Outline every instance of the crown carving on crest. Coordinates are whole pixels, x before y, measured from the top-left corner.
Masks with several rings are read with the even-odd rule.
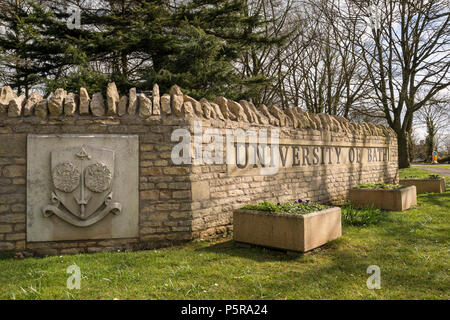
[[[82,160],[89,160],[91,159],[91,155],[88,154],[85,149],[84,146],[82,146],[80,151],[76,154],[74,155],[77,157]]]

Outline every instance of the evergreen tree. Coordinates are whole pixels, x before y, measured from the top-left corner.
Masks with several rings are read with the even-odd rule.
[[[43,84],[45,79],[58,81],[62,73],[74,65],[86,63],[86,56],[66,39],[68,33],[66,23],[58,19],[52,11],[32,1],[21,1],[17,0],[4,3],[0,12],[0,20],[5,29],[4,34],[0,35],[0,67],[5,70],[8,75],[6,79],[7,84],[16,89],[19,94],[24,93],[28,96],[29,90],[34,86]]]
[[[234,62],[241,52],[256,44],[264,45],[278,40],[268,39],[255,31],[264,23],[257,14],[248,16],[246,0],[190,0],[176,4],[169,0],[102,0],[96,1],[62,0],[42,1],[38,4],[31,0],[20,0],[9,3],[0,14],[0,19],[7,27],[7,34],[0,37],[0,51],[2,67],[11,70],[8,82],[19,91],[28,92],[32,86],[43,86],[47,93],[59,87],[75,92],[81,87],[86,87],[90,93],[104,89],[108,81],[115,81],[120,92],[125,93],[133,86],[142,91],[148,91],[155,82],[159,83],[162,91],[167,91],[171,85],[178,84],[187,93],[196,98],[224,95],[233,99],[249,98],[257,92],[256,88],[267,84],[267,79],[261,76],[247,79],[239,79]],[[67,10],[68,6],[78,7],[81,12],[81,24],[79,28],[69,28],[67,22],[70,15]]]
[[[268,79],[262,76],[244,79],[239,77],[234,62],[243,51],[247,50],[253,45],[263,46],[282,41],[281,39],[270,39],[257,31],[266,21],[261,21],[259,13],[252,16],[248,14],[247,1],[241,0],[193,0],[179,7],[174,14],[174,19],[179,26],[174,30],[179,36],[175,48],[175,54],[170,56],[163,69],[155,69],[155,74],[151,74],[149,82],[155,78],[166,86],[172,83],[177,83],[191,95],[197,98],[204,97],[211,98],[219,95],[223,95],[233,99],[249,99],[257,93],[260,87],[268,84]]]

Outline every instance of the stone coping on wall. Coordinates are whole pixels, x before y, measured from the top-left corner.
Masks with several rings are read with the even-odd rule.
[[[9,86],[0,88],[0,118],[35,118],[48,121],[66,121],[70,123],[71,119],[87,117],[97,119],[100,124],[113,124],[120,118],[131,118],[131,121],[157,122],[168,117],[172,118],[210,120],[214,121],[216,126],[224,127],[218,123],[234,122],[236,127],[247,126],[272,126],[290,129],[317,130],[323,132],[338,132],[346,134],[395,138],[396,134],[391,128],[370,123],[353,123],[342,117],[332,115],[307,113],[296,107],[283,110],[275,106],[269,107],[262,105],[258,108],[251,102],[242,100],[238,102],[222,97],[217,97],[213,102],[203,98],[199,101],[183,93],[178,85],[173,85],[169,93],[160,95],[159,86],[154,84],[151,97],[136,92],[136,88],[131,88],[128,95],[120,97],[115,83],[109,83],[106,92],[106,100],[100,92],[94,93],[91,97],[85,88],[81,88],[78,94],[69,93],[62,89],[58,89],[45,100],[38,91],[30,93],[28,99],[23,95],[17,96]],[[234,127],[229,123],[226,127]],[[2,121],[4,125],[9,122]]]

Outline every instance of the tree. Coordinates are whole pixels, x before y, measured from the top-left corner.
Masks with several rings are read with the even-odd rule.
[[[337,19],[337,17],[348,15],[349,8],[342,7],[339,0],[326,1],[304,0],[302,4],[302,9],[297,18],[299,29],[298,37],[291,46],[290,57],[296,57],[289,60],[292,73],[288,78],[306,111],[317,113],[327,113],[350,118],[353,110],[365,105],[368,91],[367,81],[368,77],[363,61],[360,55],[360,48],[354,43],[361,33],[353,19]]]
[[[4,70],[6,76],[4,82],[16,89],[19,94],[24,93],[28,96],[29,91],[32,87],[43,83],[44,79],[59,79],[64,69],[70,66],[85,63],[85,57],[76,46],[65,40],[70,33],[65,22],[58,19],[53,11],[45,9],[42,3],[24,0],[4,1],[0,11],[0,20],[5,30],[4,34],[0,35],[0,68]]]
[[[252,45],[268,43],[274,40],[260,32],[260,28],[264,23],[258,11],[249,15],[246,0],[195,0],[183,1],[161,0],[67,0],[51,0],[36,2],[29,0],[19,0],[6,3],[6,9],[0,13],[0,19],[6,23],[8,28],[7,36],[0,38],[3,66],[11,70],[9,82],[20,92],[24,87],[26,92],[33,86],[44,86],[46,92],[50,92],[59,87],[76,92],[81,85],[92,91],[104,89],[107,81],[115,81],[119,91],[125,93],[133,86],[146,92],[156,82],[160,83],[161,90],[165,91],[176,82],[185,92],[197,98],[225,95],[233,99],[249,98],[261,84],[267,82],[264,76],[240,78],[233,64],[239,54]],[[81,26],[71,29],[67,23],[70,16],[68,7],[78,8],[81,15]]]
[[[450,155],[450,133],[444,133],[442,136],[442,152],[447,155],[448,158]]]
[[[287,108],[290,101],[287,94],[285,83],[290,71],[287,67],[286,62],[289,57],[288,50],[296,36],[298,28],[293,22],[292,18],[298,10],[297,2],[293,0],[280,1],[268,0],[249,0],[246,15],[250,17],[261,15],[263,20],[267,22],[263,25],[250,25],[246,31],[248,33],[258,31],[267,39],[272,39],[264,43],[256,42],[241,51],[235,62],[235,66],[238,73],[239,77],[244,79],[249,78],[254,82],[249,95],[253,103],[257,106],[264,104],[272,105],[277,104],[282,108]]]
[[[86,63],[68,66],[61,78],[46,84],[51,88],[62,87],[69,90],[77,90],[80,86],[84,86],[90,91],[104,90],[106,82],[115,81],[120,92],[128,92],[129,88],[134,86],[141,90],[146,90],[145,81],[142,77],[143,70],[147,70],[161,64],[159,57],[167,56],[173,53],[174,42],[169,34],[173,24],[168,0],[141,1],[131,0],[108,0],[86,1],[70,0],[66,1],[54,0],[45,2],[51,12],[55,12],[55,15],[66,21],[68,17],[66,10],[70,7],[79,9],[81,17],[81,26],[70,33],[66,33],[64,41],[70,43],[83,53],[86,58]],[[163,32],[164,27],[168,32]]]
[[[440,134],[445,135],[445,129],[449,128],[450,124],[450,100],[446,100],[443,98],[439,100],[431,100],[430,103],[420,109],[417,113],[418,116],[416,121],[419,126],[425,126],[427,134],[425,140],[425,156],[427,161],[432,161],[432,151],[438,151],[438,136],[440,139]]]
[[[292,106],[301,107],[310,112],[336,114],[348,118],[352,116],[352,110],[364,105],[367,95],[367,72],[361,57],[357,53],[358,48],[353,41],[360,33],[352,21],[336,20],[340,12],[339,0],[325,1],[302,0],[302,1],[253,0],[248,2],[251,13],[260,11],[266,21],[263,31],[266,36],[284,40],[267,46],[255,45],[243,52],[237,61],[237,67],[243,77],[254,77],[261,76],[272,81],[261,85],[252,101],[257,105],[261,104],[278,105],[284,109]]]
[[[370,1],[358,1],[350,0],[349,4],[353,10],[351,18],[360,20],[361,25],[366,24],[362,17],[370,17],[371,24],[370,31],[361,36],[357,41],[362,53],[374,93],[375,108],[382,111],[389,126],[397,133],[398,141],[399,167],[405,168],[410,166],[409,150],[410,148],[408,136],[412,128],[414,114],[450,85],[450,12],[448,8],[448,1],[442,0],[397,0],[393,1],[381,0],[374,4]]]
[[[424,140],[420,140],[417,130],[413,129],[411,135],[410,134],[411,146],[411,152],[412,156],[411,158],[411,162],[414,160],[424,160],[425,158],[425,149]]]
[[[242,0],[193,0],[180,7],[175,16],[177,21],[184,21],[178,30],[183,36],[184,43],[190,40],[190,44],[183,43],[181,51],[172,57],[173,65],[169,70],[172,74],[179,73],[179,70],[187,69],[188,73],[180,73],[180,80],[185,83],[183,87],[191,91],[195,97],[205,96],[211,98],[216,95],[225,95],[234,100],[244,99],[253,100],[258,99],[260,88],[269,85],[270,75],[262,72],[242,72],[240,68],[236,68],[236,62],[241,62],[240,58],[257,47],[261,49],[272,48],[282,43],[283,37],[276,33],[266,33],[267,25],[272,22],[263,12],[260,7],[252,9],[252,1]]]

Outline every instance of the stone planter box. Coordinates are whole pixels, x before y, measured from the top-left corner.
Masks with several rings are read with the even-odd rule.
[[[435,179],[416,179],[413,178],[409,179],[402,179],[398,182],[402,185],[409,186],[413,185],[416,186],[417,193],[426,193],[430,192],[437,193],[441,193],[445,192],[446,188],[445,182],[445,178]]]
[[[234,211],[233,220],[233,236],[235,241],[292,251],[306,252],[325,244],[330,241],[338,238],[342,235],[341,222],[341,209],[336,207],[303,215],[281,213],[277,213],[242,209]]]
[[[417,205],[416,188],[415,186],[409,186],[404,188],[391,190],[377,189],[350,189],[350,202],[356,207],[363,207],[372,206],[381,209],[396,211],[403,211],[409,209],[412,205]]]

